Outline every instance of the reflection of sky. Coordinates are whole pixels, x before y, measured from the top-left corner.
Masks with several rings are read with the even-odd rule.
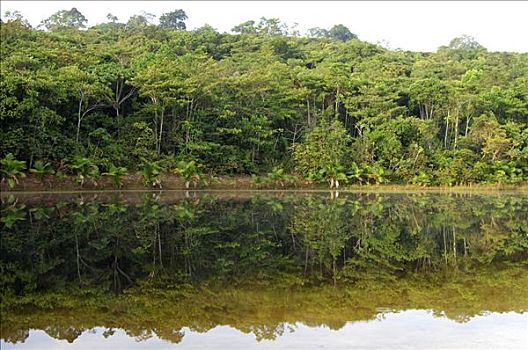
[[[382,348],[399,349],[427,349],[438,348],[461,349],[528,349],[528,313],[490,313],[483,316],[477,316],[465,323],[459,323],[444,317],[435,317],[429,312],[422,310],[413,310],[397,313],[388,313],[374,321],[350,322],[336,332],[326,327],[309,327],[299,323],[292,325],[294,332],[286,332],[273,341],[267,340],[257,342],[253,334],[246,334],[227,326],[219,326],[205,333],[197,333],[184,328],[185,336],[180,344],[172,344],[155,337],[139,342],[134,338],[128,337],[123,330],[116,331],[114,335],[104,339],[102,334],[105,329],[99,328],[84,333],[71,344],[63,340],[56,340],[50,337],[43,331],[32,331],[26,341],[15,345],[1,342],[1,350],[14,349],[37,349],[41,350],[56,349],[109,349],[113,350],[130,349],[301,349],[378,349]]]

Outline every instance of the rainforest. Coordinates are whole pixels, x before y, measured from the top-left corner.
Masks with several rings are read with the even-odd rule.
[[[457,37],[434,52],[414,52],[392,49],[366,42],[340,24],[328,29],[314,28],[303,34],[272,17],[235,25],[231,33],[221,33],[208,26],[186,31],[186,13],[178,10],[161,15],[159,24],[152,24],[148,15],[136,15],[123,24],[109,13],[108,22],[85,28],[86,18],[75,8],[58,12],[34,29],[18,12],[8,13],[1,24],[0,118],[1,126],[0,150],[3,188],[17,188],[22,180],[51,178],[94,187],[107,177],[110,186],[121,187],[123,180],[135,173],[141,186],[161,187],[164,173],[182,178],[186,186],[208,184],[219,176],[245,176],[255,183],[285,184],[305,181],[337,187],[344,184],[412,184],[422,186],[446,186],[478,184],[523,184],[528,180],[528,53],[490,52],[470,36]]]

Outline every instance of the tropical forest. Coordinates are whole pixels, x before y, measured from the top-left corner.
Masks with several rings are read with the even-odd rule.
[[[301,183],[330,185],[401,184],[448,186],[478,184],[521,184],[528,179],[528,53],[490,52],[470,36],[460,36],[433,52],[413,52],[388,48],[361,40],[344,25],[311,29],[305,34],[273,17],[241,23],[224,34],[207,25],[186,31],[187,16],[182,9],[163,14],[156,25],[148,13],[136,15],[124,23],[110,13],[107,22],[86,28],[87,19],[75,8],[57,12],[33,29],[18,11],[7,13],[1,25],[0,153],[4,188],[16,188],[26,175],[35,179],[51,178],[76,182],[76,186],[121,186],[128,175],[141,186],[162,188],[165,173],[181,179],[187,187],[214,183],[218,176],[246,176],[250,186],[288,186]]]

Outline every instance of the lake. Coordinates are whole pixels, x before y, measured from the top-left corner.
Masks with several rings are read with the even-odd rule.
[[[518,192],[427,192],[387,193],[381,192],[253,191],[219,192],[195,191],[155,192],[26,193],[2,194],[0,278],[2,305],[1,349],[446,349],[527,349],[528,343],[528,195]]]

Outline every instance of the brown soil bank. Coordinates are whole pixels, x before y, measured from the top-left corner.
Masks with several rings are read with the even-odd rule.
[[[1,193],[12,192],[29,192],[36,191],[40,192],[75,191],[137,190],[186,190],[185,180],[178,176],[169,174],[160,176],[161,186],[151,187],[144,185],[142,176],[138,174],[132,174],[122,177],[122,186],[118,188],[109,177],[103,177],[94,181],[86,180],[82,186],[76,182],[74,177],[60,178],[50,176],[41,181],[38,177],[30,176],[19,179],[19,183],[10,190],[5,182],[0,185]],[[238,176],[234,177],[222,176],[207,181],[203,181],[195,187],[191,184],[190,189],[223,190],[329,190],[328,184],[317,183],[306,180],[299,180],[292,183],[256,183],[248,176]],[[499,191],[508,190],[528,192],[528,183],[514,185],[498,184],[475,184],[467,186],[440,187],[436,186],[425,187],[416,185],[404,184],[362,185],[345,185],[340,187],[339,191],[451,191],[455,190],[474,191]]]

